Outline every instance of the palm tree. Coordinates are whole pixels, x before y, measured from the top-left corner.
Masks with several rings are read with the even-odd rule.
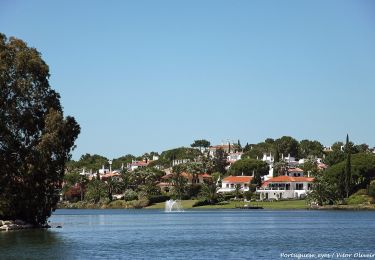
[[[110,178],[104,183],[107,185],[105,185],[107,193],[107,195],[110,201],[112,201],[113,197],[113,193],[115,193],[122,192],[123,188],[122,183],[116,178],[112,178],[114,177]]]
[[[216,203],[218,198],[217,189],[215,182],[208,182],[210,183],[205,183],[202,185],[201,192],[200,194],[203,199],[207,201],[211,204],[215,204]]]

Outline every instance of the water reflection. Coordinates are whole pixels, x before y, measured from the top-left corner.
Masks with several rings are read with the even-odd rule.
[[[9,258],[26,259],[30,259],[30,257],[37,257],[40,259],[68,258],[72,255],[69,253],[69,249],[64,246],[68,242],[67,239],[62,237],[61,234],[56,232],[52,230],[42,230],[33,229],[29,230],[17,231],[0,232],[0,251],[2,256],[8,256]]]

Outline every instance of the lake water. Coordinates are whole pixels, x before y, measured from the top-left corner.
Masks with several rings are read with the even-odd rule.
[[[176,213],[168,213],[158,210],[57,210],[50,219],[52,225],[62,225],[62,229],[54,228],[47,230],[30,230],[11,232],[0,232],[0,259],[7,259],[117,259],[262,259],[296,259],[297,254],[326,254],[324,259],[339,259],[338,253],[353,254],[352,259],[359,254],[375,254],[375,212],[327,211],[278,211],[256,210],[216,210],[212,211],[194,210]],[[313,258],[305,255],[307,260]]]

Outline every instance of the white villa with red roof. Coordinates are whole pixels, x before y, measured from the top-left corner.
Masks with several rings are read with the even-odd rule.
[[[127,164],[127,167],[129,171],[134,171],[135,169],[148,166],[149,162],[150,161],[138,161],[132,160],[132,162]]]
[[[222,182],[222,187],[216,192],[220,193],[225,192],[230,192],[235,191],[236,185],[240,184],[242,192],[243,191],[248,191],[249,189],[249,185],[251,181],[254,178],[251,176],[229,176],[225,178],[224,178]]]
[[[311,189],[311,185],[314,179],[309,177],[294,177],[293,175],[298,174],[297,172],[293,172],[293,173],[292,176],[280,176],[272,178],[264,182],[260,188],[257,188],[256,192],[260,194],[260,199],[263,200],[274,199],[278,200],[279,199],[291,199],[296,198],[294,199],[304,198]]]

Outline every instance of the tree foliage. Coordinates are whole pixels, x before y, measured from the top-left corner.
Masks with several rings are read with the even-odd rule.
[[[262,176],[267,175],[269,170],[269,167],[267,163],[262,161],[249,158],[245,158],[247,159],[242,159],[237,161],[231,166],[230,171],[231,174],[237,176],[241,175],[250,176],[253,174],[259,173],[261,177]]]
[[[307,199],[311,202],[314,202],[321,206],[327,204],[331,205],[337,203],[340,199],[340,195],[338,191],[338,187],[337,183],[331,183],[328,179],[324,177],[323,173],[321,172],[316,175],[314,180],[312,184],[312,190],[308,195]]]
[[[218,149],[215,151],[215,155],[213,159],[213,171],[222,173],[223,175],[226,171],[226,167],[228,164],[227,159],[227,155],[223,149]]]
[[[311,141],[306,139],[299,142],[298,151],[298,157],[300,158],[317,157],[321,158],[323,155],[323,146],[320,142],[316,141]]]
[[[199,139],[201,140],[195,140],[191,145],[191,147],[195,148],[199,148],[201,150],[202,148],[206,148],[210,146],[210,142],[204,139]]]
[[[375,155],[368,153],[360,153],[351,155],[351,183],[350,188],[349,195],[360,189],[366,189],[371,181],[375,179]],[[347,162],[343,161],[334,165],[327,169],[324,173],[326,179],[329,183],[333,185],[337,184],[340,197],[344,199],[347,195],[344,175]]]
[[[299,157],[298,155],[298,151],[299,145],[298,141],[292,137],[288,136],[284,136],[280,138],[275,140],[275,142],[279,150],[279,152],[285,156],[288,156],[290,153],[290,156],[295,157]]]
[[[0,166],[0,195],[2,218],[14,219],[19,218],[34,224],[44,224],[59,200],[59,192],[63,179],[65,163],[70,159],[70,152],[80,131],[80,127],[73,117],[64,117],[62,108],[59,101],[60,95],[49,86],[49,69],[47,64],[42,60],[41,55],[36,49],[30,48],[21,40],[14,38],[7,39],[4,34],[0,34]]]

